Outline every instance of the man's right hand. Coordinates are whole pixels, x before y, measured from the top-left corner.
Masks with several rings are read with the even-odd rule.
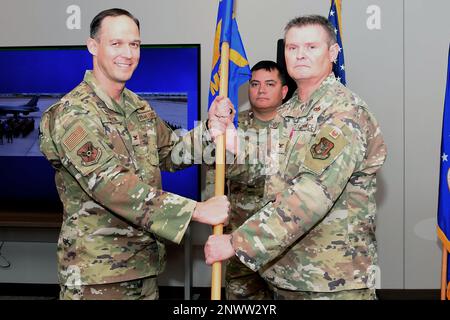
[[[212,138],[215,143],[217,137],[224,134],[226,135],[226,149],[233,154],[237,154],[238,147],[239,143],[237,136],[237,131],[233,123],[234,118],[236,113],[234,107],[229,99],[225,97],[218,96],[214,100],[208,112],[208,128]]]
[[[208,111],[208,117],[209,121],[218,120],[225,124],[232,123],[236,113],[236,111],[230,99],[226,97],[221,96],[217,96],[213,101]]]
[[[226,196],[215,196],[203,202],[198,202],[193,213],[192,220],[202,223],[211,225],[226,224],[228,223],[230,204]]]

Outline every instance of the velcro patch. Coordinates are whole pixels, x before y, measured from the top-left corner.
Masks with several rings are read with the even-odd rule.
[[[100,148],[94,146],[91,141],[88,141],[88,142],[84,144],[78,149],[77,154],[81,159],[82,160],[81,162],[83,166],[89,166],[93,165],[97,163],[101,157],[102,153]]]
[[[320,175],[337,159],[349,142],[346,137],[351,134],[346,127],[325,126],[319,132],[306,155],[304,162],[304,167],[315,174]],[[332,130],[336,130],[339,134],[335,135]],[[334,135],[337,138],[330,138]]]
[[[92,131],[88,121],[80,120],[67,130],[61,139],[61,145],[64,150],[66,159],[67,167],[70,170],[75,169],[74,174],[80,173],[82,176],[86,176],[90,174],[114,157],[114,153],[109,147],[104,138],[95,133],[95,129]]]
[[[319,143],[312,145],[311,150],[312,157],[315,159],[325,160],[326,159],[330,156],[330,152],[334,147],[334,143],[331,142],[331,141],[324,137],[322,137],[319,142]]]
[[[140,122],[150,120],[154,118],[155,118],[155,113],[151,111],[146,111],[148,112],[144,113],[137,114],[138,119]]]
[[[69,151],[71,151],[79,144],[80,144],[87,135],[87,133],[82,127],[78,125],[75,129],[63,142],[63,144],[67,147]]]
[[[329,135],[334,139],[337,139],[339,137],[340,133],[340,131],[339,130],[335,128],[335,129],[332,130]]]
[[[132,145],[134,146],[139,145],[141,144],[140,137],[138,131],[133,131],[131,132],[130,132],[132,140]]]

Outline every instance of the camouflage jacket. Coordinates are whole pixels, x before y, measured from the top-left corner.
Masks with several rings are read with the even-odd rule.
[[[247,170],[239,170],[239,165],[231,165],[227,168],[228,176],[227,183],[228,191],[227,195],[231,205],[231,210],[229,223],[225,228],[226,233],[232,232],[250,217],[264,206],[265,202],[264,197],[264,187],[265,179],[263,162],[260,157],[252,166],[252,174]],[[266,136],[263,131],[269,129],[270,121],[266,122],[258,120],[250,109],[239,113],[238,120],[238,128],[244,132],[249,139],[253,139],[263,150]],[[233,171],[239,171],[235,176]]]
[[[249,219],[232,234],[232,243],[238,258],[251,269],[259,271],[265,279],[276,286],[290,290],[326,292],[373,287],[377,261],[377,252],[375,234],[375,210],[376,173],[385,161],[386,149],[379,126],[364,102],[330,75],[311,96],[308,102],[300,102],[296,92],[290,100],[280,107],[271,127],[279,132],[278,161],[268,161],[267,168],[272,174],[266,177],[265,196],[269,203]]]
[[[177,243],[181,241],[192,216],[196,201],[162,191],[160,169],[173,171],[179,169],[184,165],[175,165],[171,158],[172,150],[181,144],[190,144],[194,136],[201,135],[202,126],[199,126],[181,139],[159,118],[147,102],[125,88],[120,105],[111,99],[98,85],[91,72],[87,71],[83,82],[44,113],[40,125],[40,149],[56,170],[55,180],[59,195],[64,207],[63,222],[57,247],[60,283],[66,286],[120,282],[159,274],[163,270],[165,261],[165,250],[160,238],[167,239]]]

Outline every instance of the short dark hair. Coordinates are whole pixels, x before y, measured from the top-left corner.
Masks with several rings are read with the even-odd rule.
[[[270,60],[263,60],[256,63],[251,69],[252,74],[255,71],[263,69],[267,71],[270,71],[277,70],[279,75],[279,79],[281,80],[282,85],[286,85],[286,77],[280,66],[275,62]]]
[[[335,34],[335,29],[332,24],[328,20],[328,19],[322,16],[318,15],[307,15],[294,18],[288,22],[284,30],[285,31],[284,36],[284,40],[286,39],[286,35],[288,31],[292,28],[296,27],[298,28],[311,25],[318,25],[322,27],[326,32],[328,36],[329,40],[328,42],[329,46],[333,45],[333,44],[337,43],[336,32]]]
[[[108,17],[127,16],[133,20],[136,24],[138,28],[139,32],[140,30],[140,25],[139,20],[135,17],[129,12],[123,9],[117,8],[111,8],[113,9],[109,9],[102,11],[96,15],[93,19],[90,24],[90,37],[94,39],[96,37],[97,37],[99,31],[101,27],[101,24],[104,18]]]

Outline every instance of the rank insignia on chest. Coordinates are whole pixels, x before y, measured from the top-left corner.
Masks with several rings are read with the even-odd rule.
[[[82,160],[82,164],[85,166],[90,166],[97,163],[101,156],[101,152],[100,148],[97,148],[93,146],[92,142],[89,141],[82,146],[78,149],[77,154]]]
[[[138,133],[131,133],[132,143],[133,146],[139,145],[140,143],[140,138]]]
[[[322,137],[319,142],[320,143],[314,144],[311,148],[311,153],[313,158],[315,159],[324,160],[328,158],[330,154],[330,152],[334,147],[334,145],[331,141],[324,137]]]

